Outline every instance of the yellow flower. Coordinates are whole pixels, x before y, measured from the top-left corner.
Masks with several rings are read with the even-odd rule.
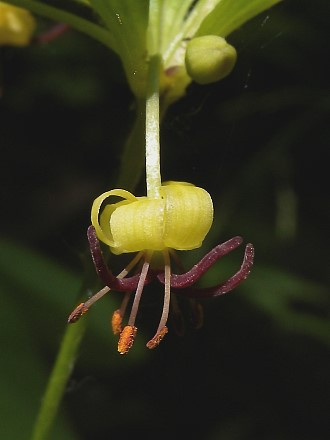
[[[74,323],[99,299],[111,289],[124,292],[121,308],[114,312],[112,319],[113,333],[119,334],[118,351],[122,354],[126,354],[132,346],[137,332],[135,322],[142,293],[144,286],[154,280],[158,280],[164,287],[164,304],[158,328],[153,338],[146,344],[149,349],[157,347],[168,331],[166,324],[169,312],[171,291],[176,294],[183,294],[189,297],[193,315],[195,315],[196,328],[200,326],[201,318],[201,307],[194,299],[220,296],[232,290],[248,277],[253,263],[254,250],[251,244],[247,244],[243,262],[240,270],[225,282],[210,288],[199,289],[191,287],[218,259],[235,249],[242,243],[241,237],[235,237],[215,247],[198,263],[189,271],[184,274],[174,250],[189,250],[200,246],[211,226],[213,218],[213,205],[210,195],[203,189],[184,182],[166,182],[160,188],[160,198],[138,197],[123,189],[114,189],[103,194],[94,201],[91,214],[92,223],[87,232],[91,252],[97,273],[106,286],[85,302],[78,305],[70,315],[67,322]],[[113,253],[139,252],[128,265],[116,278],[105,263],[99,240],[108,246]],[[131,294],[135,289],[135,295],[127,325],[122,329],[122,322]],[[180,333],[181,316],[174,296],[172,303],[172,311]],[[171,274],[171,257],[182,274]],[[138,274],[127,277],[128,272],[138,265]],[[159,265],[159,257],[162,253],[164,262]],[[119,197],[120,201],[114,200]]]
[[[116,254],[146,250],[159,251],[169,248],[180,250],[188,250],[200,247],[212,224],[213,218],[213,205],[210,195],[203,189],[188,183],[180,182],[166,182],[160,188],[161,199],[151,199],[147,197],[136,197],[129,192],[121,189],[117,189],[104,193],[95,200],[92,209],[91,219],[99,239],[110,247],[111,251]],[[113,197],[114,195],[123,199],[118,202],[106,205],[103,211],[99,216],[101,206],[105,200]]]
[[[3,2],[0,2],[0,45],[6,45],[25,46],[29,44],[32,35],[35,29],[35,19],[27,10],[7,4]]]
[[[112,321],[112,326],[115,333],[120,333],[118,351],[122,354],[127,353],[133,344],[136,334],[135,320],[142,292],[147,276],[151,262],[153,251],[163,251],[165,280],[165,291],[163,313],[156,334],[147,344],[147,348],[154,348],[159,344],[167,332],[166,322],[168,317],[170,301],[170,261],[168,249],[185,250],[200,247],[212,224],[213,218],[213,205],[210,195],[203,189],[184,182],[166,182],[161,186],[159,191],[161,198],[137,197],[125,190],[115,189],[107,192],[98,197],[93,204],[91,214],[92,225],[95,229],[98,239],[108,245],[113,253],[118,254],[130,252],[139,252],[137,262],[144,255],[145,259],[138,282],[134,301],[128,324],[122,329],[121,324],[128,300],[128,295],[124,298],[122,308],[114,313]],[[120,201],[106,205],[100,215],[101,207],[104,201],[113,197],[121,197]],[[128,272],[126,268],[124,275]]]

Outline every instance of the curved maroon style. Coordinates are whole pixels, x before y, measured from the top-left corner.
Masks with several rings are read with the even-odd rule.
[[[127,292],[132,291],[136,289],[140,278],[140,274],[135,275],[131,277],[127,277],[122,279],[115,277],[112,272],[108,267],[105,262],[102,250],[101,251],[100,243],[97,237],[95,229],[92,225],[88,227],[87,234],[91,255],[98,275],[105,285],[114,290],[123,292]],[[150,273],[147,277],[145,284],[149,283],[153,277]]]
[[[237,236],[215,247],[187,272],[182,274],[171,274],[171,279],[170,284],[172,291],[178,294],[182,294],[188,297],[201,299],[220,296],[231,291],[244,281],[248,276],[253,265],[254,257],[254,247],[250,243],[246,245],[244,257],[241,267],[236,273],[225,282],[215,286],[206,288],[192,288],[191,286],[198,281],[205,272],[218,260],[240,246],[243,240],[241,237]],[[140,278],[140,274],[121,279],[116,278],[106,264],[94,226],[89,226],[87,233],[92,258],[98,275],[105,285],[114,290],[124,292],[132,291],[136,289]],[[160,283],[164,284],[164,271],[157,271],[149,270],[145,284],[149,284],[155,277]]]
[[[81,303],[73,310],[68,319],[68,323],[75,323],[90,309],[92,305],[111,290],[119,291],[124,293],[120,308],[114,311],[111,322],[114,334],[119,334],[118,348],[119,354],[126,354],[132,348],[137,331],[135,322],[142,293],[144,286],[154,280],[164,285],[164,296],[163,309],[157,331],[153,337],[145,345],[150,349],[156,348],[168,332],[167,321],[170,308],[170,298],[171,292],[189,297],[194,326],[197,330],[202,324],[203,320],[202,306],[195,299],[212,298],[223,295],[233,290],[247,278],[252,268],[254,257],[254,247],[250,243],[246,245],[243,262],[239,270],[226,281],[212,287],[198,288],[193,286],[217,261],[240,246],[243,240],[240,235],[216,246],[188,271],[181,274],[171,274],[170,259],[168,249],[164,255],[164,268],[160,270],[150,268],[151,254],[147,252],[139,252],[127,267],[116,277],[109,268],[104,258],[100,242],[97,236],[95,228],[91,225],[87,230],[87,234],[92,258],[97,274],[106,286],[93,295],[85,302]],[[175,295],[171,304],[175,327],[179,334],[183,334],[183,319]],[[136,292],[127,324],[122,328],[123,319],[132,290]],[[138,273],[130,277],[125,276],[133,267],[138,267]],[[180,262],[173,252],[172,257],[175,261],[178,268],[182,271]]]

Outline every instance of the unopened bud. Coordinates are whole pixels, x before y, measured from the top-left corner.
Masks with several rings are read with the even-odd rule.
[[[235,48],[227,43],[224,38],[214,35],[207,35],[194,38],[188,42],[186,50],[185,62],[188,75],[195,81],[200,84],[209,84],[220,80],[227,76],[232,70],[236,62],[237,56]]]

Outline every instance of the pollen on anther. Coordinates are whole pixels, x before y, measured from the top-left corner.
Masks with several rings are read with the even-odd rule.
[[[132,346],[134,342],[137,331],[137,327],[129,325],[125,326],[120,335],[120,338],[118,344],[118,352],[121,354],[125,354],[129,351]]]
[[[85,306],[85,303],[81,303],[76,307],[70,315],[68,319],[68,323],[74,323],[78,321],[89,309],[89,308]]]
[[[112,328],[114,334],[120,334],[122,331],[122,322],[123,318],[120,312],[120,309],[119,309],[115,311],[114,311],[111,322]]]
[[[156,348],[160,343],[168,332],[168,330],[167,326],[165,326],[159,331],[158,331],[156,335],[146,344],[147,348],[152,349]]]

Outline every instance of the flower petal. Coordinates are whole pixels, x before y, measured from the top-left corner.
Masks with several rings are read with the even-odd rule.
[[[102,223],[103,227],[101,225],[99,220],[101,207],[104,201],[111,196],[115,196],[123,198],[125,200],[132,201],[136,200],[136,197],[128,191],[120,189],[115,189],[110,191],[109,191],[102,194],[94,200],[91,211],[91,220],[94,227],[97,235],[100,240],[110,246],[114,246],[114,241],[113,241],[110,229],[110,224],[107,228],[104,223]]]
[[[180,250],[188,250],[200,247],[213,222],[213,205],[212,200],[208,192],[201,188],[192,185],[179,182],[171,182],[161,187],[161,193],[166,202],[164,237],[164,242],[166,247]]]
[[[112,214],[110,221],[110,227],[113,238],[113,242],[112,251],[123,252],[134,252],[146,249],[151,250],[160,250],[164,249],[163,233],[164,227],[164,212],[165,202],[161,199],[149,199],[145,197],[139,197],[134,202],[118,207]]]
[[[126,191],[118,189],[106,192],[100,196],[94,201],[91,215],[92,223],[95,228],[98,238],[110,247],[111,251],[116,254],[146,250],[159,251],[169,248],[184,250],[193,249],[200,246],[212,224],[213,218],[213,205],[210,195],[204,190],[191,184],[182,182],[170,182],[161,186],[160,191],[161,198],[137,197]],[[124,199],[119,202],[106,205],[100,215],[101,208],[104,201],[111,196],[118,196]]]

